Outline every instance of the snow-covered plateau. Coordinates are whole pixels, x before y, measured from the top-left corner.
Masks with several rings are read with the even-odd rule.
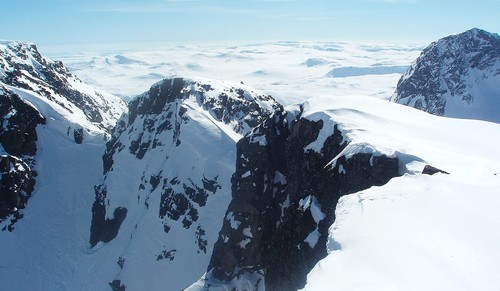
[[[0,247],[0,290],[272,290],[500,290],[500,123],[499,54],[498,35],[475,29],[429,44],[372,44],[324,42],[221,43],[154,47],[147,49],[48,53],[55,61],[42,56],[35,45],[0,40]]]

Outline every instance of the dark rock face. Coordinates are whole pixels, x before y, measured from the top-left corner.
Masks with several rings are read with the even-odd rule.
[[[426,165],[423,170],[422,173],[423,174],[429,175],[433,175],[437,173],[449,174],[448,172],[444,171],[432,166],[428,165]]]
[[[83,132],[83,128],[77,128],[79,129],[74,129],[73,133],[74,139],[77,144],[82,144],[84,137]]]
[[[113,291],[124,291],[126,290],[126,286],[120,282],[122,281],[120,280],[113,280],[113,281],[109,283],[109,285]]]
[[[0,230],[3,230],[13,231],[13,226],[22,216],[18,210],[25,207],[34,189],[35,181],[34,176],[36,173],[30,170],[30,167],[20,159],[13,157],[15,156],[1,155],[0,160],[1,185],[0,188],[0,222],[10,219],[7,225]]]
[[[102,122],[102,117],[97,109],[98,108],[91,98],[76,90],[69,87],[67,78],[73,76],[64,66],[61,61],[53,62],[49,62],[39,54],[36,46],[32,44],[28,45],[21,43],[11,43],[10,47],[17,57],[27,60],[32,57],[36,66],[31,66],[25,63],[19,63],[14,61],[11,55],[5,53],[4,57],[9,64],[15,69],[13,70],[6,70],[6,76],[2,79],[7,84],[33,91],[51,100],[55,100],[51,96],[53,92],[66,96],[69,101],[78,107],[83,106],[84,111],[90,121],[97,122]],[[42,83],[50,88],[51,92],[44,88],[33,88],[30,83]],[[23,79],[27,78],[28,82]]]
[[[96,245],[99,241],[105,242],[109,242],[117,236],[119,229],[127,214],[127,209],[120,207],[114,209],[113,216],[112,218],[106,218],[105,197],[106,199],[106,188],[102,185],[98,187],[95,187],[95,191],[96,199],[92,207],[92,217],[90,235],[90,239],[89,241],[92,247]]]
[[[307,274],[320,259],[326,256],[326,244],[329,228],[335,220],[335,209],[338,199],[343,195],[356,192],[377,185],[383,185],[390,179],[398,175],[398,159],[381,155],[358,153],[350,157],[342,156],[337,157],[347,145],[342,134],[335,125],[318,152],[306,147],[317,139],[324,126],[322,119],[314,121],[298,116],[290,122],[286,112],[279,110],[273,115],[238,142],[236,171],[232,181],[232,200],[228,208],[220,234],[211,259],[205,289],[210,290],[210,279],[226,282],[236,281],[246,277],[255,290],[259,290],[264,280],[266,290],[297,290],[305,285]]]
[[[169,183],[167,178],[164,184],[160,202],[160,206],[159,217],[162,219],[166,217],[170,218],[171,220],[178,221],[182,218],[182,223],[184,228],[189,228],[192,224],[198,220],[198,212],[197,208],[205,206],[207,199],[210,194],[214,195],[219,187],[216,180],[210,181],[206,179],[202,180],[203,186],[202,188],[198,186],[192,181],[188,184],[182,183],[178,180],[174,178]],[[168,185],[172,186],[177,185],[182,185],[182,191],[176,191]]]
[[[498,95],[498,86],[486,90],[494,80],[499,80],[500,72],[498,68],[500,61],[500,37],[496,34],[489,33],[479,29],[472,29],[463,33],[446,37],[429,45],[416,60],[411,67],[400,79],[393,97],[392,101],[419,109],[435,115],[482,119],[496,122],[500,122],[496,114],[492,116],[484,116],[481,111],[488,111],[487,105],[483,107],[484,102],[488,103],[489,95]],[[491,89],[494,92],[487,92]]]
[[[5,153],[0,156],[1,185],[0,190],[0,222],[10,219],[10,221],[2,230],[7,230],[12,231],[14,223],[18,221],[23,216],[17,211],[25,207],[34,189],[36,172],[32,170],[35,163],[34,157],[37,149],[36,144],[37,138],[36,127],[40,124],[45,124],[45,120],[37,110],[27,103],[17,95],[10,92],[4,87],[0,85],[0,143]]]
[[[35,129],[38,124],[45,124],[45,118],[33,107],[16,94],[11,93],[4,87],[0,85],[0,121],[2,125],[0,129],[0,142],[5,150],[10,154],[20,157],[24,155],[33,156],[36,152],[36,148],[37,134]]]

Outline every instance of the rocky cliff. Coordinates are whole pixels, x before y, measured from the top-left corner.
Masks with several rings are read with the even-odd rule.
[[[96,91],[84,84],[60,62],[51,60],[41,56],[35,45],[12,41],[0,41],[0,148],[2,171],[0,198],[0,229],[12,231],[15,222],[23,217],[22,211],[35,190],[35,184],[38,170],[37,163],[38,142],[40,134],[46,134],[45,127],[41,128],[38,126],[47,124],[51,128],[56,129],[71,142],[82,143],[85,136],[96,134],[107,135],[124,109],[125,103],[118,98],[108,94]]]
[[[398,158],[379,153],[366,151],[361,147],[354,151],[346,150],[349,141],[331,118],[325,114],[303,116],[306,104],[289,111],[277,111],[238,142],[236,171],[232,178],[232,199],[225,214],[223,226],[213,252],[207,274],[192,290],[210,290],[224,285],[237,290],[297,290],[305,285],[307,275],[314,265],[326,255],[326,242],[329,228],[335,220],[335,210],[337,202],[341,196],[359,191],[375,185],[383,185],[390,179],[399,175]]]
[[[487,121],[500,122],[498,111],[500,107],[500,90],[498,85],[500,81],[500,37],[496,34],[475,28],[462,33],[446,37],[430,44],[421,54],[399,81],[395,92],[392,97],[392,101],[419,109],[437,115],[452,117],[487,120]]]
[[[0,163],[1,177],[0,200],[0,222],[2,226],[1,230],[8,230],[12,232],[14,223],[23,216],[19,211],[25,207],[34,190],[36,171],[32,169],[36,165],[35,156],[37,149],[36,143],[37,139],[36,127],[40,124],[45,124],[45,119],[36,108],[24,100],[18,95],[10,91],[0,84]]]

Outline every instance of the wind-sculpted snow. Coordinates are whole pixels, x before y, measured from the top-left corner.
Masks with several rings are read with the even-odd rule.
[[[500,123],[500,116],[498,112],[500,108],[500,90],[498,84],[500,84],[500,37],[496,34],[489,33],[479,29],[473,29],[463,33],[446,37],[428,46],[405,74],[401,78],[392,99],[395,102],[413,107],[437,115],[453,117],[486,120]]]
[[[117,276],[106,278],[110,282],[120,279],[120,284],[132,289],[148,288],[156,290],[166,286],[173,290],[180,290],[198,279],[206,269],[224,214],[230,201],[231,176],[234,170],[236,142],[273,112],[281,106],[269,96],[260,94],[243,85],[211,80],[196,80],[175,78],[161,81],[152,86],[150,90],[130,101],[128,114],[119,121],[103,157],[103,182],[95,187],[95,199],[92,209],[90,244],[100,252],[112,248],[118,251],[124,262],[122,266],[115,266]]]
[[[354,290],[358,289],[383,290],[438,290],[478,288],[482,290],[494,290],[500,283],[497,275],[492,270],[499,268],[498,251],[494,246],[500,239],[499,233],[496,229],[500,222],[495,210],[500,204],[498,189],[500,181],[496,175],[499,163],[500,125],[490,122],[444,118],[432,115],[404,106],[380,101],[362,96],[347,96],[332,98],[314,98],[309,100],[312,114],[317,108],[336,121],[345,138],[349,143],[339,156],[354,157],[354,152],[373,153],[374,151],[398,158],[403,176],[392,179],[382,187],[374,187],[341,197],[335,211],[336,220],[330,228],[327,242],[328,256],[319,262],[308,275],[305,290]],[[422,175],[429,172],[428,163],[448,173],[437,173],[432,176]],[[331,164],[343,164],[337,169],[342,172],[348,168],[344,163],[335,158]]]

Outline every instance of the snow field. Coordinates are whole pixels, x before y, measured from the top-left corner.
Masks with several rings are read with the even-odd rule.
[[[500,217],[496,210],[500,205],[500,178],[497,174],[500,163],[500,125],[489,122],[438,117],[407,107],[362,96],[326,97],[309,100],[311,118],[323,111],[338,123],[340,129],[347,130],[347,138],[355,145],[369,146],[380,152],[391,151],[400,158],[403,173],[402,177],[392,179],[388,184],[345,196],[340,201],[336,210],[337,219],[330,229],[329,255],[317,264],[309,275],[306,290],[496,290],[500,284],[496,270],[500,269],[500,251],[496,246],[500,240]],[[425,164],[430,164],[450,173],[450,175],[438,174],[430,176],[420,174]],[[350,154],[348,148],[338,156]]]

